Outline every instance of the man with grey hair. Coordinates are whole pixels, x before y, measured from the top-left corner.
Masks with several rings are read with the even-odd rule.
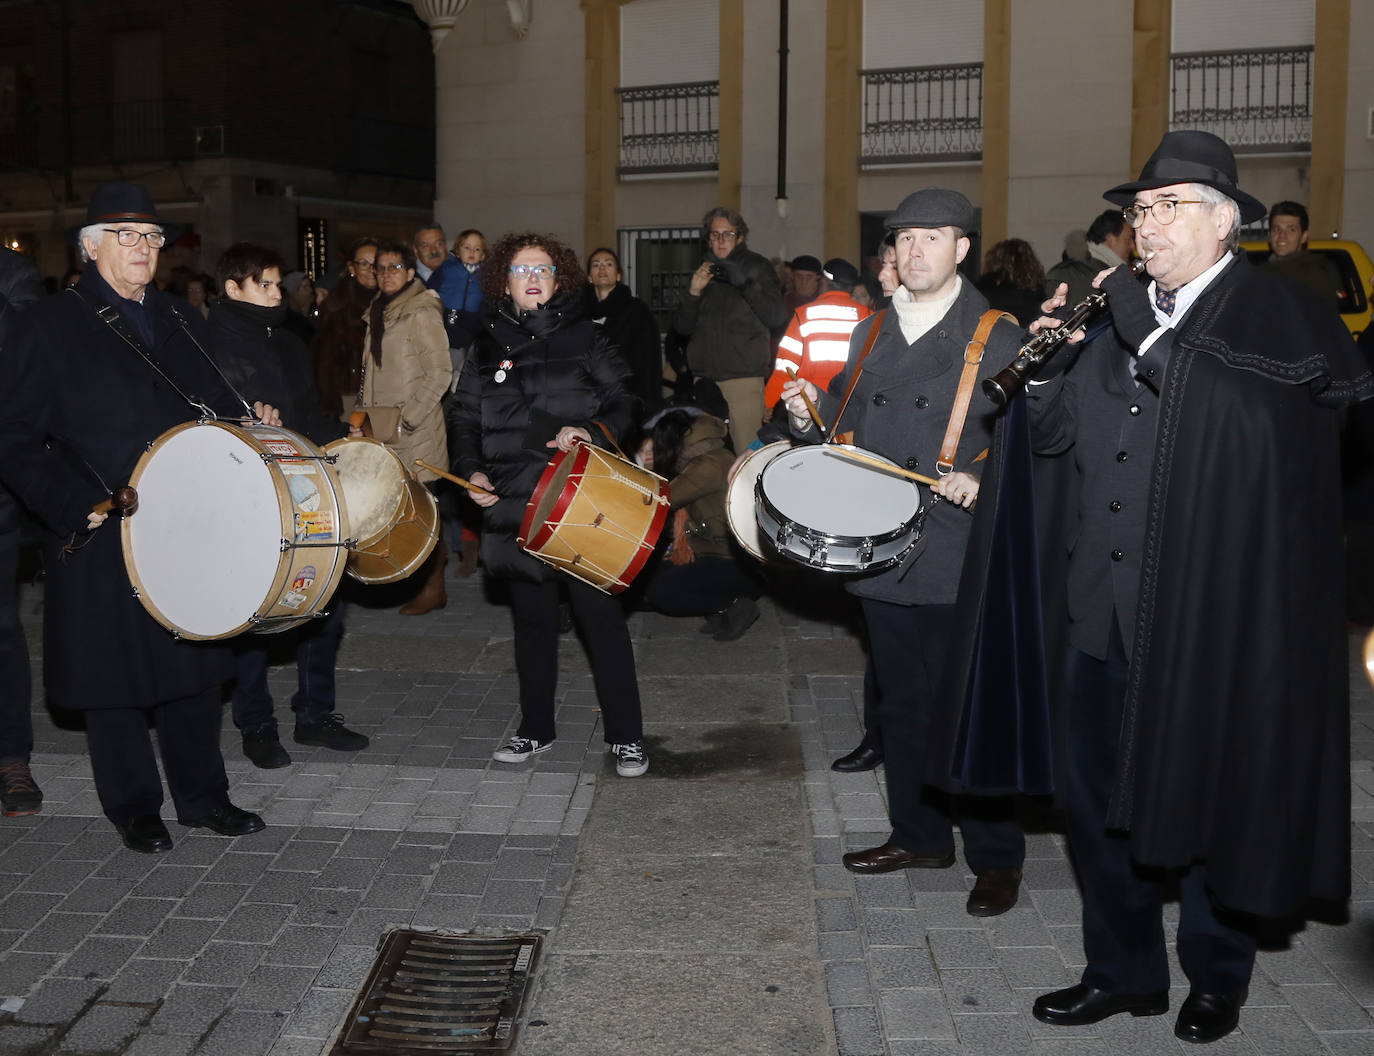
[[[1187,130],[1167,133],[1137,179],[1105,192],[1134,230],[1152,282],[1145,288],[1122,266],[1094,280],[1107,295],[1111,324],[1088,343],[1066,374],[1038,379],[1028,391],[1032,438],[1037,453],[1071,456],[1081,485],[1067,568],[1068,648],[1064,663],[1061,770],[1069,849],[1082,893],[1085,968],[1079,984],[1037,998],[1032,1012],[1045,1023],[1082,1026],[1121,1013],[1158,1016],[1168,1010],[1170,974],[1161,913],[1171,884],[1182,893],[1176,953],[1191,987],[1174,1024],[1179,1039],[1213,1042],[1237,1027],[1255,959],[1257,918],[1298,918],[1312,899],[1343,901],[1350,892],[1348,685],[1341,565],[1340,408],[1374,393],[1374,381],[1339,320],[1235,252],[1238,226],[1264,216],[1264,205],[1239,189],[1231,148],[1211,133]],[[1048,305],[1063,308],[1063,285]]]
[[[729,407],[730,435],[737,453],[742,453],[755,438],[764,414],[764,382],[773,361],[772,331],[787,325],[789,314],[773,267],[766,258],[745,248],[749,228],[738,211],[717,206],[703,217],[703,235],[707,252],[704,260],[692,275],[689,286],[674,318],[674,330],[689,338],[686,361],[694,373],[717,383]]]
[[[119,529],[92,508],[128,482],[149,444],[170,428],[211,413],[225,419],[247,416],[248,409],[214,368],[204,348],[208,337],[201,315],[157,290],[154,280],[159,252],[172,233],[142,185],[112,181],[94,189],[79,237],[83,258],[92,262],[74,288],[36,303],[22,317],[0,367],[0,475],[50,531],[45,547],[46,577],[44,675],[47,701],[55,707],[82,712],[100,806],[130,849],[148,854],[168,851],[173,843],[160,814],[164,793],[149,728],[156,728],[163,769],[180,824],[234,837],[263,829],[261,817],[232,805],[219,741],[222,685],[232,673],[228,649],[216,643],[182,641],[160,626],[138,601],[123,556]],[[280,424],[275,410],[256,403],[252,418]]]
[[[436,222],[432,222],[416,230],[413,236],[412,247],[416,257],[416,271],[428,289],[435,291],[439,296],[446,309],[461,309],[466,276],[466,270],[458,259],[449,253],[443,227]]]

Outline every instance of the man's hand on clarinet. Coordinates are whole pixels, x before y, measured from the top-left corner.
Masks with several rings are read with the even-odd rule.
[[[807,398],[814,404],[819,394],[815,385],[803,379],[794,379],[784,383],[781,390],[781,398],[783,402],[798,428],[809,428],[812,423],[811,415],[806,403]]]
[[[1042,329],[1053,329],[1062,325],[1062,321],[1050,314],[1064,307],[1067,302],[1068,284],[1061,282],[1056,288],[1054,294],[1041,304],[1042,316],[1031,323],[1028,329],[1033,334],[1039,333]],[[1085,336],[1085,329],[1079,328],[1067,340],[1070,345],[1081,342]],[[1101,273],[1094,279],[1094,286],[1102,277]]]

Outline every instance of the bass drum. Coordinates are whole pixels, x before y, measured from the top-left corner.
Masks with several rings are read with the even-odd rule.
[[[370,438],[345,438],[326,444],[323,451],[334,459],[334,468],[341,482],[354,542],[346,567],[347,575],[364,584],[375,585],[398,581],[416,572],[433,551],[439,536],[438,506],[430,490],[410,477],[398,455],[384,443]]]
[[[759,535],[759,525],[755,510],[755,490],[758,479],[764,468],[773,458],[790,449],[792,444],[784,439],[748,452],[737,458],[730,468],[727,478],[726,512],[728,525],[734,538],[745,551],[761,562],[768,561],[770,548],[766,548]]]
[[[322,610],[342,578],[346,562],[348,525],[340,483],[321,450],[307,438],[280,427],[256,426],[245,428],[216,420],[180,424],[158,437],[136,464],[129,483],[138,493],[137,507],[122,521],[122,544],[127,570],[138,599],[157,622],[180,637],[195,640],[224,639],[247,631],[278,632],[300,625]]]

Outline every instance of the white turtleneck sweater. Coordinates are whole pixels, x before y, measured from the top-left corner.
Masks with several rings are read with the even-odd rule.
[[[911,293],[903,286],[899,286],[892,298],[892,306],[897,315],[902,334],[909,344],[915,343],[939,322],[950,309],[962,289],[963,278],[956,274],[952,291],[946,296],[934,301],[916,301]]]

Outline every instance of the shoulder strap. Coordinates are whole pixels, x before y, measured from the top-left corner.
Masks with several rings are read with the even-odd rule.
[[[979,324],[965,351],[963,369],[936,467],[939,475],[944,476],[953,470],[957,450],[966,419],[979,369],[979,365],[988,339],[997,322],[1004,317],[1016,324],[1016,319],[1008,313],[990,309],[982,314]]]
[[[888,310],[885,308],[871,316],[872,324],[867,332],[861,353],[856,363],[839,410],[831,423],[830,433],[827,442],[836,439],[839,435],[839,422],[850,401],[859,376],[862,370],[862,365],[875,343]]]

